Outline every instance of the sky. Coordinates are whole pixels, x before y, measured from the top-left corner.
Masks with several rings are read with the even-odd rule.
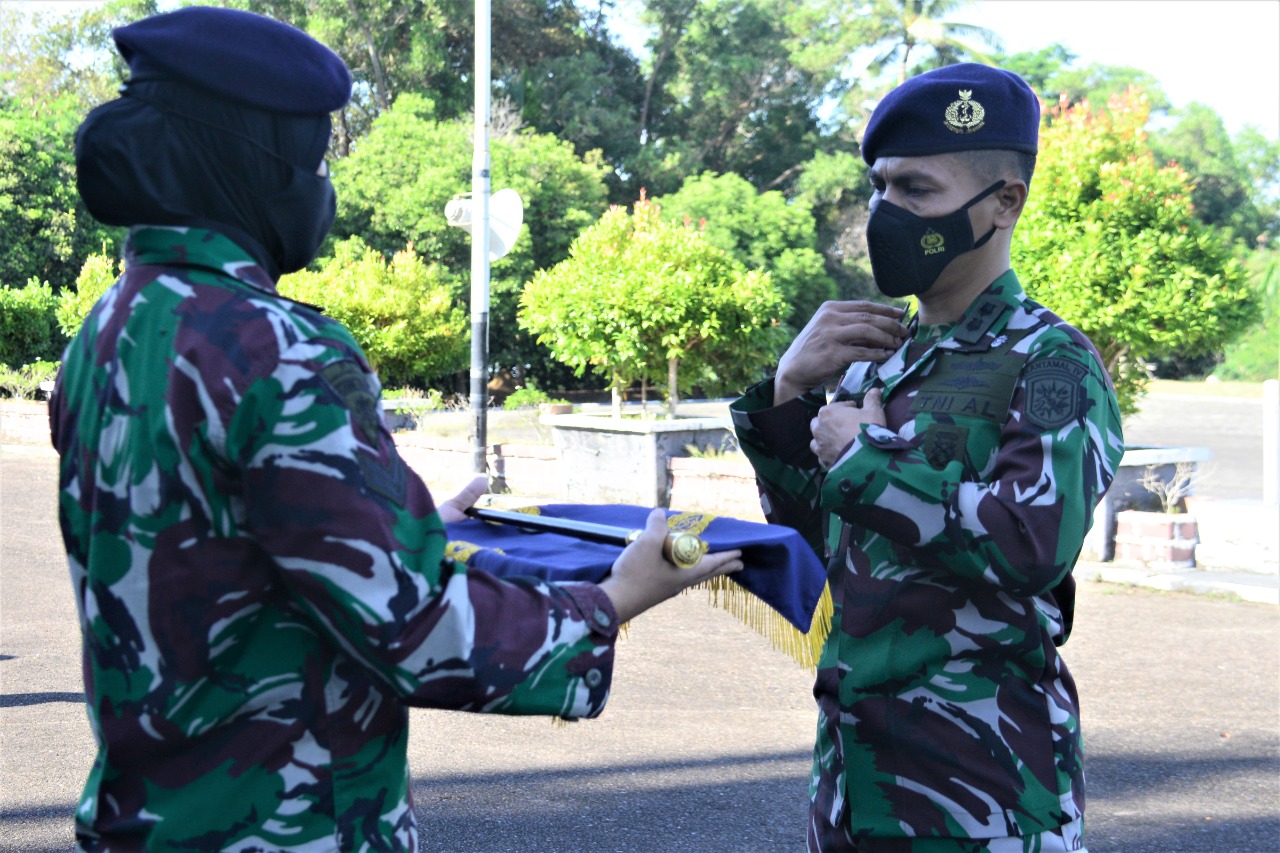
[[[1254,126],[1270,139],[1280,141],[1280,0],[979,0],[953,14],[954,20],[986,27],[1003,38],[1005,53],[1033,51],[1059,42],[1078,57],[1077,64],[1094,63],[1127,66],[1147,71],[1159,82],[1175,109],[1197,101],[1212,107],[1222,117],[1229,133],[1236,134],[1246,125]]]
[[[1216,110],[1233,136],[1249,124],[1273,140],[1280,140],[1280,0],[976,0],[948,17],[990,29],[1002,38],[1006,52],[1034,51],[1059,42],[1079,58],[1077,62],[1127,66],[1148,72],[1158,80],[1175,109],[1197,100]],[[613,22],[637,20],[638,0],[618,0]],[[69,6],[73,3],[27,0],[0,0],[0,5]],[[643,35],[634,30],[621,34],[624,43],[636,48],[644,43]],[[583,8],[590,8],[593,0],[583,0]],[[496,15],[502,9],[500,0],[494,6]]]
[[[1223,119],[1229,133],[1236,134],[1246,125],[1253,125],[1271,139],[1280,141],[1280,0],[975,0],[947,16],[949,20],[977,25],[995,32],[1002,39],[1006,53],[1034,51],[1058,42],[1078,57],[1076,65],[1092,63],[1132,67],[1149,73],[1158,80],[1175,109],[1197,100],[1213,108]],[[618,0],[614,20],[637,20],[641,0]],[[635,50],[644,44],[643,34],[633,31],[619,33],[623,43]]]

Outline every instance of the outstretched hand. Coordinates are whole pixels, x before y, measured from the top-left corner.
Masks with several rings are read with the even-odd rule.
[[[454,523],[463,521],[467,519],[466,510],[472,507],[479,498],[488,491],[488,482],[486,476],[478,475],[465,485],[453,496],[437,505],[437,511],[442,521],[446,523]]]
[[[662,548],[668,529],[665,512],[659,508],[650,513],[643,534],[625,548],[613,565],[611,574],[599,585],[613,603],[620,621],[625,622],[687,588],[714,577],[742,570],[741,551],[735,550],[706,554],[692,569],[679,569],[663,557]]]

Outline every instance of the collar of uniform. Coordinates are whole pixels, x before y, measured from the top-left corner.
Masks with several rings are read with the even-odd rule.
[[[1014,272],[1008,270],[984,290],[973,302],[947,336],[937,344],[939,348],[958,350],[988,350],[1007,324],[1012,312],[1026,296]]]
[[[128,265],[150,265],[204,267],[242,282],[248,285],[274,294],[276,290],[273,280],[252,255],[226,235],[211,229],[177,226],[144,226],[132,227],[126,242],[125,257]]]
[[[990,349],[1008,322],[1014,308],[1025,299],[1025,294],[1014,272],[1009,270],[997,279],[974,300],[960,320],[955,324],[922,355],[908,361],[909,347],[919,327],[918,314],[912,317],[908,324],[909,337],[889,359],[877,365],[869,364],[867,369],[886,390],[886,396],[897,383],[929,361],[933,351],[939,349],[966,351],[980,351]]]

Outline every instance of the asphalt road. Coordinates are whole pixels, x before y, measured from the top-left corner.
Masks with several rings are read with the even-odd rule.
[[[636,620],[619,647],[615,692],[602,719],[571,724],[415,710],[410,745],[416,803],[427,850],[538,853],[545,851],[695,851],[801,851],[813,720],[809,674],[697,592],[677,599]],[[1280,848],[1280,687],[1275,654],[1280,645],[1280,613],[1276,607],[1086,583],[1081,590],[1076,629],[1064,652],[1080,686],[1087,748],[1089,845],[1093,853],[1271,853]],[[73,849],[71,814],[92,758],[92,741],[82,704],[76,616],[54,516],[55,462],[46,452],[0,452],[0,852],[35,853]]]

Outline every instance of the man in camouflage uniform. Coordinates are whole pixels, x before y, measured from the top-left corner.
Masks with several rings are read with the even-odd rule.
[[[663,515],[659,510],[602,584],[504,581],[446,560],[443,514],[456,521],[479,489],[436,508],[423,483],[403,465],[382,419],[378,384],[350,332],[318,311],[276,294],[275,279],[310,262],[333,219],[333,197],[323,162],[331,112],[347,102],[351,80],[339,58],[298,30],[249,13],[194,7],[142,20],[113,34],[132,71],[123,97],[92,111],[77,135],[78,186],[90,212],[111,224],[130,225],[125,273],[96,306],[67,350],[51,406],[52,437],[61,457],[60,520],[79,606],[89,715],[99,750],[75,818],[80,850],[305,851],[417,849],[406,756],[408,705],[498,713],[591,717],[600,713],[609,693],[617,625],[693,582],[740,567],[736,552],[710,556],[698,570],[682,573],[662,561]]]
[[[866,237],[876,283],[887,296],[917,296],[919,312],[905,325],[900,310],[870,302],[829,303],[820,310],[785,354],[774,379],[755,387],[732,406],[741,445],[756,469],[767,516],[802,531],[827,558],[834,615],[814,687],[819,709],[808,834],[809,849],[933,853],[1083,850],[1084,781],[1076,688],[1056,649],[1069,635],[1074,601],[1072,570],[1097,503],[1111,480],[1124,448],[1114,390],[1094,347],[1082,334],[1025,295],[1010,265],[1010,236],[1027,197],[1038,137],[1039,103],[1022,78],[998,69],[965,63],[920,75],[887,95],[872,116],[862,144],[874,190]],[[830,403],[821,386],[849,364]]]

